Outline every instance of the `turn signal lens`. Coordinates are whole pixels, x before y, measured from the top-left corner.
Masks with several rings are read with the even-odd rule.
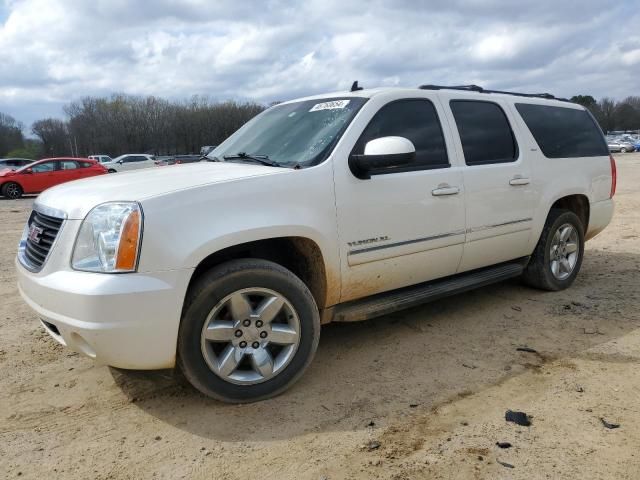
[[[116,270],[123,271],[130,271],[135,270],[138,255],[138,251],[140,232],[140,214],[139,210],[132,211],[125,222],[122,230],[117,253],[116,264]]]

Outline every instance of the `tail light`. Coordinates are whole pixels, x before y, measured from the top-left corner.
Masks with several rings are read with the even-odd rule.
[[[617,172],[616,163],[614,158],[611,154],[610,156],[611,176],[612,178],[611,183],[610,198],[613,198],[616,192],[617,182]]]

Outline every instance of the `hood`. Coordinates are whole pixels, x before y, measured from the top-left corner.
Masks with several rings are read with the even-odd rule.
[[[142,201],[149,198],[191,188],[238,180],[245,178],[286,173],[289,169],[257,165],[220,162],[202,162],[176,166],[149,168],[131,172],[108,174],[63,184],[44,191],[36,200],[37,204],[65,212],[68,219],[83,219],[92,208],[101,203],[112,201]]]

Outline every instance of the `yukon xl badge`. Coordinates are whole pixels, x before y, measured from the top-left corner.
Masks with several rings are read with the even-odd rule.
[[[39,244],[41,239],[41,236],[44,230],[42,228],[33,224],[29,227],[28,236],[28,240],[32,242],[32,243]]]
[[[348,243],[349,246],[352,247],[363,245],[380,242],[389,240],[389,236],[379,236],[381,237],[377,237],[349,242]]]

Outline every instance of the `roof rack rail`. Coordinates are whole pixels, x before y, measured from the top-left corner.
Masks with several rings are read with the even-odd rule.
[[[428,85],[421,85],[418,89],[431,90],[439,90],[443,89],[450,90],[472,91],[480,93],[493,94],[501,94],[519,96],[533,98],[539,98],[550,99],[567,102],[571,101],[565,98],[558,98],[551,94],[547,93],[527,93],[492,90],[485,89],[477,85],[444,86],[427,84]]]
[[[427,85],[422,85],[419,87],[420,89],[431,90],[449,89],[454,90],[462,90],[469,91],[484,92],[483,88],[479,86],[471,84],[471,85],[448,86],[434,85],[429,84]]]

